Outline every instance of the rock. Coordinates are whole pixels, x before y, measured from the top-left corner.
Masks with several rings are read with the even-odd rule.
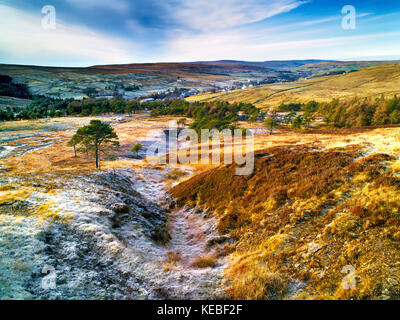
[[[230,239],[229,236],[224,235],[224,236],[215,237],[208,240],[207,242],[207,246],[211,247],[216,245],[218,244],[222,244]]]
[[[122,203],[116,203],[112,205],[112,211],[116,213],[117,214],[122,214],[129,213],[129,209],[130,209],[126,204]]]
[[[176,201],[172,200],[170,201],[168,206],[169,210],[172,210],[176,208]]]
[[[124,220],[128,215],[130,211],[130,209],[126,204],[120,203],[116,203],[112,205],[112,210],[115,214],[111,217],[112,224],[112,228],[118,228],[122,226]]]
[[[165,244],[172,238],[166,229],[156,229],[158,230],[154,230],[151,235],[151,239],[157,243]]]
[[[124,153],[124,157],[132,159],[141,160],[144,158],[144,157],[136,153],[129,152],[125,154]]]

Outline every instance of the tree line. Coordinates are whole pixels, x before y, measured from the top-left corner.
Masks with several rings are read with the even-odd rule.
[[[215,129],[222,130],[228,128],[233,129],[235,128],[234,123],[242,119],[241,117],[249,121],[253,121],[263,116],[260,110],[251,104],[241,103],[232,103],[222,101],[208,102],[196,102],[190,103],[184,100],[175,100],[168,104],[164,104],[152,109],[151,114],[153,116],[166,115],[179,115],[195,119],[189,127],[199,133],[201,129]]]
[[[141,103],[138,101],[128,101],[117,99],[110,100],[104,99],[91,99],[91,98],[82,100],[66,99],[61,99],[43,96],[34,96],[31,104],[24,108],[8,107],[3,110],[0,110],[0,120],[7,121],[17,120],[49,118],[71,116],[82,116],[101,115],[113,113],[116,114],[130,114],[138,111],[147,109],[152,107],[150,102]]]
[[[346,101],[340,101],[339,99],[335,99],[328,103],[320,105],[318,109],[320,113],[325,115],[325,121],[337,127],[358,127],[376,125],[400,124],[400,100],[396,95],[392,98],[386,98],[382,96],[378,98],[356,98]]]
[[[400,98],[396,96],[389,98],[382,96],[378,98],[362,98],[356,97],[350,100],[338,99],[334,99],[329,102],[322,102],[311,101],[307,103],[283,103],[279,105],[276,111],[270,112],[265,124],[271,128],[278,125],[282,122],[296,129],[303,127],[308,129],[317,116],[321,116],[326,124],[332,126],[340,128],[347,128],[380,125],[400,124]],[[278,121],[277,112],[285,113],[284,117]]]
[[[7,96],[26,99],[31,99],[32,95],[29,90],[27,86],[24,84],[19,83],[15,83],[11,77],[7,75],[0,75],[0,96]]]

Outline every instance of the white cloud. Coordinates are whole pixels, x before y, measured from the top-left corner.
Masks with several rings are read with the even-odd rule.
[[[400,32],[393,32],[359,35],[336,37],[318,37],[318,30],[312,31],[308,31],[310,38],[305,40],[296,40],[299,39],[304,39],[305,31],[294,31],[284,36],[279,32],[265,32],[262,30],[251,34],[245,30],[233,30],[191,36],[188,35],[177,38],[173,41],[168,42],[165,52],[170,53],[164,60],[179,61],[210,60],[230,59],[239,60],[262,60],[308,58],[333,58],[337,59],[360,54],[364,50],[370,50],[370,46],[371,42],[377,39],[382,39],[395,38],[399,36]],[[392,43],[390,47],[386,46],[380,51],[384,52],[386,51],[392,54],[398,54],[400,45],[395,47]]]
[[[7,6],[0,5],[0,47],[2,52],[2,56],[7,57],[7,62],[31,61],[37,64],[48,64],[54,61],[76,61],[76,66],[89,61],[100,64],[107,63],[127,63],[133,60],[130,49],[126,42],[113,37],[106,36],[84,27],[65,25],[57,21],[57,30],[44,30],[41,26],[41,15],[35,16]]]
[[[171,28],[170,36],[164,42],[164,61],[187,61],[229,59],[250,59],[256,55],[249,49],[252,45],[260,42],[267,43],[274,39],[270,39],[269,34],[275,35],[281,33],[282,29],[297,25],[287,26],[289,25],[271,27],[267,30],[250,30],[248,25],[290,11],[309,1],[305,0],[221,0],[217,1],[201,0],[172,0],[164,3],[166,10],[170,15],[171,24],[182,26],[178,28]],[[327,19],[310,21],[303,25],[312,25],[331,21],[339,17],[331,17]]]
[[[296,0],[221,0],[216,1],[204,0],[180,0],[178,1],[167,1],[163,4],[170,15],[172,21],[180,23],[182,26],[201,31],[207,31],[238,26],[256,22],[277,15],[281,13],[288,12],[308,1]]]

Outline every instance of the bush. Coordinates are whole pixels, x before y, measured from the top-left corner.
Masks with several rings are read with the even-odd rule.
[[[216,266],[217,264],[215,258],[211,256],[201,256],[203,257],[199,257],[195,258],[191,264],[192,267],[199,268],[212,268]]]
[[[138,144],[134,144],[136,145],[130,149],[130,153],[131,152],[136,154],[140,152],[140,151],[143,147],[144,146],[140,143],[136,143]]]
[[[187,174],[183,171],[178,169],[173,169],[172,171],[168,173],[167,178],[171,180],[176,180],[186,175]]]

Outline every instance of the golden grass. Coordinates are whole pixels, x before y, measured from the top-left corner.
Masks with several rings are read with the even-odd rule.
[[[41,203],[34,211],[34,214],[44,219],[50,219],[58,222],[62,222],[67,223],[68,221],[68,216],[64,216],[60,215],[56,205],[52,200]]]
[[[187,98],[188,101],[212,101],[219,100],[233,102],[241,102],[252,103],[264,110],[277,107],[281,103],[298,102],[305,103],[311,100],[315,100],[321,102],[328,102],[334,98],[349,99],[356,96],[361,97],[378,97],[383,94],[388,97],[400,93],[400,64],[388,64],[368,68],[355,72],[342,75],[338,75],[318,78],[291,83],[273,84],[225,93],[218,93],[214,94],[206,93]]]
[[[197,184],[210,174],[205,170],[215,167],[210,165],[192,165],[200,175],[195,180],[194,191],[201,191],[182,201],[204,206],[205,202],[210,209],[215,210],[220,232],[230,232],[235,242],[232,246],[232,262],[226,270],[225,277],[230,283],[229,294],[236,299],[277,299],[281,298],[316,299],[380,299],[384,297],[399,298],[400,255],[398,249],[400,238],[399,224],[400,190],[395,176],[400,172],[398,156],[400,149],[400,128],[380,128],[376,129],[297,132],[287,131],[272,135],[256,135],[255,140],[256,151],[279,147],[274,154],[276,162],[264,158],[257,160],[259,170],[250,183],[243,178],[235,178],[221,167],[217,169],[208,189],[197,189]],[[60,140],[50,147],[1,161],[10,171],[0,174],[23,180],[18,184],[7,184],[0,187],[0,205],[9,201],[28,199],[37,188],[48,192],[49,198],[62,186],[56,185],[47,178],[47,174],[57,177],[68,175],[78,176],[95,171],[92,159],[81,154],[75,159],[72,150],[65,145],[75,130],[66,130],[51,135]],[[120,156],[138,141],[144,140],[149,129],[164,127],[171,116],[156,120],[148,119],[131,121],[114,125],[121,141]],[[32,214],[59,221],[65,221],[66,213],[59,212],[55,203],[50,200],[32,209]],[[356,290],[344,290],[341,285],[344,275],[341,271],[347,264],[355,267],[357,279]],[[133,163],[129,160],[101,161],[102,170],[131,167],[136,170],[149,165],[145,162]],[[216,258],[205,256],[195,258],[201,266],[211,266]],[[288,294],[294,279],[305,285],[303,289]],[[180,258],[171,256],[168,267],[176,268]],[[221,180],[227,183],[222,192],[214,192]],[[288,145],[295,146],[296,153],[287,152]],[[362,161],[362,152],[368,152],[372,155]],[[379,153],[397,157],[373,156]],[[79,118],[79,122],[88,122],[89,118]]]
[[[399,281],[400,268],[398,246],[400,238],[400,181],[392,168],[398,161],[392,155],[398,156],[395,151],[398,147],[397,137],[388,135],[386,129],[345,136],[353,142],[370,141],[373,148],[380,151],[386,150],[387,154],[373,153],[368,156],[362,156],[363,145],[344,148],[337,135],[327,142],[330,150],[309,152],[306,147],[276,147],[263,152],[274,155],[268,161],[263,158],[256,161],[256,174],[251,177],[234,177],[229,167],[216,169],[193,178],[173,188],[172,193],[181,204],[186,203],[207,208],[219,219],[218,229],[224,233],[228,232],[235,241],[230,264],[225,272],[230,297],[236,299],[396,299],[400,298]],[[344,268],[349,266],[355,268],[355,289],[343,288]],[[303,284],[299,289],[293,289],[294,283]],[[226,190],[221,198],[219,190]]]
[[[186,174],[186,172],[178,169],[173,169],[172,171],[168,173],[167,178],[173,180],[177,180],[185,176]]]
[[[34,190],[31,188],[23,188],[15,190],[0,191],[0,205],[2,205],[8,202],[18,200],[22,200],[27,199],[31,195]],[[8,188],[8,185],[7,187],[3,186],[3,188]]]

